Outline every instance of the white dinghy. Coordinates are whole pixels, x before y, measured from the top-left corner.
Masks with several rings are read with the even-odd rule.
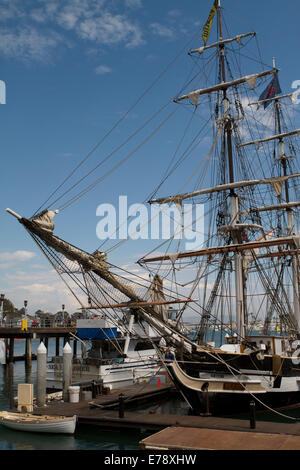
[[[75,415],[72,417],[42,415],[33,415],[29,413],[15,413],[6,411],[2,411],[0,414],[0,423],[8,428],[25,432],[27,431],[32,432],[73,434],[75,431],[77,417]]]

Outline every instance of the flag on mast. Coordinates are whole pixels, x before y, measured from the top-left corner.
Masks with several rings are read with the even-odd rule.
[[[278,95],[282,92],[277,75],[275,72],[273,80],[271,82],[259,97],[259,102],[273,98]],[[264,109],[266,109],[272,101],[265,101],[264,104]]]
[[[219,1],[215,0],[212,8],[203,30],[202,36],[204,43],[204,45],[206,45],[211,29],[213,21],[215,14],[217,11],[218,2]]]

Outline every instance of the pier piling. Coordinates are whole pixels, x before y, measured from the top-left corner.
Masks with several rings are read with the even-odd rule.
[[[77,341],[75,338],[73,341],[73,357],[76,358],[77,356]]]
[[[250,427],[251,429],[255,429],[256,427],[256,407],[255,402],[253,399],[250,403],[249,408],[250,406]]]
[[[56,352],[55,354],[57,358],[59,355],[60,342],[60,338],[58,337],[56,337]]]
[[[9,347],[9,363],[13,363],[14,361],[14,337],[12,337],[10,338]]]
[[[69,395],[68,391],[70,384],[71,386],[72,378],[72,350],[68,342],[66,344],[63,349],[63,401],[66,402],[69,400]]]
[[[124,406],[125,408],[124,399],[125,397],[123,393],[122,393],[120,394],[119,395],[119,418],[124,418]]]
[[[46,368],[47,354],[47,350],[43,342],[41,342],[37,350],[37,406],[44,406],[46,402]]]
[[[26,367],[31,367],[32,365],[32,342],[31,338],[28,338],[27,336],[26,340],[25,355],[25,361]]]

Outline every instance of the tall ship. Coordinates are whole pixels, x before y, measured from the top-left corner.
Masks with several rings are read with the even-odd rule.
[[[154,346],[176,386],[195,413],[207,410],[214,413],[245,408],[252,399],[261,407],[276,407],[300,401],[300,377],[299,356],[300,334],[299,271],[300,238],[299,231],[299,139],[300,129],[291,126],[294,106],[298,103],[297,92],[285,93],[281,90],[279,69],[273,57],[270,65],[263,64],[256,32],[224,33],[224,8],[218,0],[213,5],[202,33],[203,41],[187,52],[194,63],[193,74],[170,105],[188,112],[188,122],[183,127],[176,151],[167,171],[162,170],[162,179],[148,200],[150,206],[162,212],[172,207],[179,221],[172,236],[158,247],[137,260],[140,272],[129,272],[109,262],[107,253],[103,251],[89,253],[54,235],[54,217],[57,211],[49,205],[31,218],[25,218],[8,209],[20,222],[40,248],[65,282],[73,281],[90,302],[88,307],[111,319],[120,318],[128,307],[139,320],[149,325],[163,340]],[[165,184],[177,169],[183,178],[171,194],[164,193]],[[186,249],[184,234],[202,238],[193,249]],[[193,316],[193,335],[187,333],[183,323],[187,313]],[[176,307],[176,316],[168,316],[169,306]],[[196,155],[193,165],[188,163],[191,154]]]

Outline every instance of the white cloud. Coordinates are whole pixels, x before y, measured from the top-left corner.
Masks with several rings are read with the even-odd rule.
[[[18,250],[14,252],[4,252],[0,253],[0,262],[12,262],[27,261],[31,259],[36,256],[36,254],[32,252],[22,250]]]
[[[107,45],[111,45],[123,42],[126,47],[134,47],[143,44],[142,34],[140,28],[132,23],[123,15],[113,15],[108,12],[104,12],[101,16],[87,19],[81,22],[78,27],[78,33],[81,38]]]
[[[109,67],[105,65],[99,65],[95,70],[96,74],[101,75],[108,74],[106,73],[111,73],[112,71],[113,70]]]
[[[166,26],[159,23],[152,23],[150,26],[151,29],[154,34],[158,36],[168,38],[172,38],[174,35],[174,33],[172,29]]]
[[[130,48],[136,47],[144,43],[140,27],[128,18],[127,10],[141,6],[141,0],[127,0],[121,3],[119,9],[122,14],[116,14],[113,5],[107,0],[66,0],[62,2],[55,0],[35,0],[31,5],[19,0],[12,0],[8,1],[2,0],[0,7],[0,22],[3,26],[0,30],[0,53],[25,61],[31,60],[47,62],[55,56],[54,52],[58,46],[67,45],[76,38],[85,39],[100,45],[109,46],[122,43],[125,47]],[[123,13],[124,7],[128,9]]]
[[[125,0],[125,3],[126,7],[131,8],[139,8],[143,5],[142,4],[141,0]]]
[[[24,27],[14,31],[8,28],[2,28],[0,31],[0,52],[9,57],[14,57],[23,60],[23,61],[32,60],[44,61],[49,59],[53,51],[62,40],[61,36],[57,33],[50,31],[46,34],[38,32],[34,27]]]
[[[33,314],[36,310],[40,309],[54,313],[60,309],[62,304],[66,304],[66,310],[73,312],[80,307],[80,303],[59,277],[55,270],[27,272],[19,270],[3,276],[3,280],[7,286],[4,290],[6,297],[10,299],[17,308],[23,306],[24,299],[28,299],[28,312]],[[78,288],[72,285],[72,289],[76,292],[79,299],[85,306],[86,300],[82,295],[82,292],[78,292]]]

